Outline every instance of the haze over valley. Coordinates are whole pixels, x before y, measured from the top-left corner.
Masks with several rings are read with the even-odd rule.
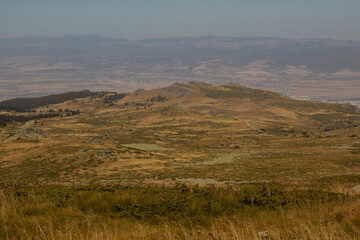
[[[16,97],[42,96],[47,94],[86,89],[97,91],[108,90],[120,92],[127,92],[142,88],[147,89],[169,85],[175,82],[184,83],[191,81],[199,81],[215,84],[235,82],[246,86],[278,92],[284,95],[306,100],[307,99],[326,101],[352,100],[354,104],[358,104],[360,88],[360,41],[342,41],[327,39],[304,39],[300,40],[268,37],[213,37],[215,36],[162,38],[142,40],[131,40],[108,38],[97,36],[68,36],[54,38],[48,37],[8,38],[0,39],[0,99],[4,100]]]

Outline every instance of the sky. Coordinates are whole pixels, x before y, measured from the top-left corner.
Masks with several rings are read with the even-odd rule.
[[[266,36],[292,38],[298,39],[305,38],[331,38],[343,40],[360,40],[360,0],[0,0],[0,38],[32,36],[95,35],[118,38],[135,39],[187,36],[201,36],[205,35],[241,37],[246,36]]]

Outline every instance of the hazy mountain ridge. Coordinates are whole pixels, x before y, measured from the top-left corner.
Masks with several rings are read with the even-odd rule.
[[[116,108],[120,109],[135,108],[149,108],[149,113],[152,114],[152,108],[156,113],[159,109],[166,108],[171,111],[176,115],[209,114],[213,115],[222,114],[252,119],[261,117],[275,121],[282,119],[288,121],[296,121],[297,118],[302,120],[309,119],[322,123],[325,117],[327,121],[333,127],[338,123],[337,127],[356,127],[360,117],[356,117],[360,112],[358,107],[348,104],[340,104],[317,102],[295,100],[277,93],[269,91],[249,88],[235,83],[220,85],[213,85],[201,82],[190,82],[186,84],[176,83],[167,87],[148,90],[141,89],[127,94],[122,93],[118,94],[114,92],[91,92],[87,90],[51,95],[35,98],[21,98],[11,99],[0,102],[0,110],[10,111],[25,112],[33,111],[38,108],[51,109],[51,112],[58,112],[63,106],[71,106],[71,102],[79,100],[89,106],[94,112],[94,108],[99,109]],[[349,114],[355,116],[351,117],[356,122],[350,120],[345,124]],[[77,113],[81,109],[81,105],[77,109]]]
[[[213,54],[229,54],[235,50],[255,53],[258,49],[265,52],[263,54],[279,53],[292,53],[300,51],[315,49],[360,49],[360,41],[344,41],[329,39],[302,39],[298,40],[272,37],[217,37],[213,36],[195,37],[178,37],[140,40],[132,40],[108,38],[99,36],[69,36],[55,38],[47,37],[4,38],[0,40],[0,55],[13,56],[62,56],[65,54],[72,56],[84,55],[85,56],[132,56],[136,54],[144,56],[151,54],[170,55],[174,53],[181,54],[180,50],[184,50],[189,49],[201,52],[205,49]],[[216,50],[222,50],[222,52],[216,52]],[[59,52],[60,47],[63,52]],[[69,50],[78,50],[72,52]]]
[[[354,114],[360,113],[360,108],[347,104],[339,104],[316,102],[295,100],[277,93],[269,91],[249,88],[236,83],[231,83],[223,85],[213,85],[202,82],[190,82],[186,84],[176,83],[167,87],[148,90],[140,89],[129,94],[103,91],[99,92],[93,92],[86,90],[56,94],[52,94],[40,97],[32,98],[18,98],[0,101],[0,110],[12,111],[13,110],[21,112],[27,111],[48,105],[59,104],[71,100],[91,97],[92,98],[103,98],[104,103],[116,104],[120,100],[125,99],[125,101],[130,100],[142,106],[146,106],[147,102],[155,102],[159,101],[163,102],[171,100],[179,104],[190,100],[188,99],[205,97],[227,101],[231,101],[231,99],[245,99],[250,100],[258,104],[266,104],[275,105],[288,108],[297,112],[299,106],[303,110],[307,108],[312,110],[319,109],[329,110],[331,109],[340,112]],[[144,102],[144,96],[146,96],[146,102]]]

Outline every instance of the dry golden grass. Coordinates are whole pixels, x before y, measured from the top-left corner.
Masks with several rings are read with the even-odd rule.
[[[68,239],[84,240],[97,239],[184,239],[192,240],[205,239],[215,240],[222,239],[333,239],[360,239],[360,201],[306,206],[302,208],[295,207],[290,209],[268,210],[256,209],[225,217],[208,217],[201,222],[196,223],[191,218],[178,218],[176,222],[167,220],[148,221],[125,218],[116,218],[79,210],[75,206],[55,207],[51,199],[44,199],[34,196],[27,196],[28,200],[11,197],[1,192],[0,197],[1,201],[0,208],[0,233],[1,239],[49,239],[53,240]]]

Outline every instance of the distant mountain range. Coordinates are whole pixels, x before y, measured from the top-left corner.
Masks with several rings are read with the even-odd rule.
[[[356,71],[360,71],[360,41],[344,41],[329,39],[302,39],[298,40],[270,37],[217,37],[213,36],[193,37],[179,37],[138,40],[115,39],[98,36],[64,36],[58,38],[42,37],[6,38],[0,39],[0,56],[49,56],[53,57],[76,56],[94,56],[131,57],[138,56],[162,59],[176,57],[185,60],[195,59],[200,60],[222,57],[227,57],[231,63],[240,66],[245,65],[253,61],[265,59],[271,59],[274,66],[283,67],[287,65],[304,66],[311,70],[330,73],[346,69]]]
[[[179,37],[137,40],[116,39],[99,36],[65,36],[56,38],[44,37],[0,38],[0,100],[23,96],[38,96],[48,92],[49,87],[56,92],[80,90],[85,88],[95,91],[103,90],[132,91],[139,88],[149,88],[165,86],[174,82],[201,81],[218,84],[229,82],[237,82],[247,86],[271,90],[290,96],[304,95],[314,97],[342,99],[358,97],[360,89],[360,41],[347,41],[328,39],[290,39],[271,37],[217,37],[213,36],[191,37]]]

